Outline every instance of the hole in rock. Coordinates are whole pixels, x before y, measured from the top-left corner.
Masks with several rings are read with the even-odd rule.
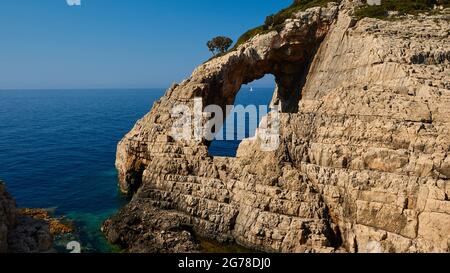
[[[229,112],[223,125],[216,135],[214,139],[209,146],[209,155],[214,156],[235,157],[240,143],[245,138],[254,137],[261,120],[270,110],[269,105],[274,94],[275,86],[275,80],[273,75],[269,74],[261,79],[242,85],[235,99],[234,107],[233,111]]]

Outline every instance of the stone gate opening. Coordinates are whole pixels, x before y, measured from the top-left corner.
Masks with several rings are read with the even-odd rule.
[[[250,138],[255,136],[256,130],[262,119],[270,110],[270,106],[276,87],[274,75],[268,74],[261,79],[256,80],[248,84],[242,85],[235,99],[233,111],[229,113],[222,127],[217,133],[215,139],[209,144],[209,155],[214,156],[235,157],[238,148],[243,138]]]
[[[302,97],[301,93],[312,61],[325,34],[320,24],[315,25],[299,36],[290,36],[284,37],[280,34],[275,32],[260,37],[254,41],[250,47],[244,47],[226,57],[206,63],[201,69],[209,76],[202,79],[200,84],[193,85],[194,95],[202,98],[204,109],[213,104],[219,106],[224,114],[223,119],[226,124],[226,106],[238,104],[255,104],[256,101],[245,101],[246,97],[259,99],[254,96],[246,96],[254,84],[253,93],[259,95],[255,87],[260,80],[266,81],[269,76],[271,80],[270,90],[266,90],[263,100],[265,105],[277,106],[280,113],[297,113],[300,101]],[[222,137],[216,141],[204,141],[209,148],[210,156],[235,156],[238,146],[242,139],[228,139]],[[246,137],[252,136],[256,130],[252,129],[246,133]],[[264,46],[268,44],[278,44],[268,50]],[[220,133],[223,124],[220,124],[219,128],[213,132]],[[222,63],[219,70],[217,63]],[[240,102],[241,98],[245,102]]]

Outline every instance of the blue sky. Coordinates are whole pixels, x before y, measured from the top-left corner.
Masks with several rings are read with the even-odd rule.
[[[93,88],[165,88],[173,82],[179,82],[190,74],[195,67],[211,56],[205,45],[207,40],[218,35],[226,35],[235,40],[245,31],[263,23],[266,16],[288,6],[293,0],[232,0],[226,1],[196,0],[192,1],[182,0],[81,0],[81,6],[68,6],[65,0],[1,0],[0,7],[0,89]],[[271,86],[270,78],[258,84]]]

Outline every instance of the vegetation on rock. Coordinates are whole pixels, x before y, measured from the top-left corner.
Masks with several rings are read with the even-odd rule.
[[[222,54],[226,52],[233,43],[233,40],[230,38],[222,36],[218,36],[207,42],[207,46],[210,51],[216,56],[218,54]]]
[[[360,19],[366,17],[377,18],[382,19],[388,17],[390,11],[392,12],[396,12],[400,15],[412,14],[414,15],[423,12],[432,10],[436,6],[450,7],[450,0],[382,0],[380,5],[365,5],[356,10],[355,14],[359,20]]]
[[[20,209],[19,211],[19,215],[24,216],[28,216],[34,218],[34,219],[43,220],[48,223],[50,230],[51,235],[56,235],[72,233],[74,232],[74,229],[72,225],[68,223],[64,223],[64,222],[58,219],[53,218],[47,210],[41,209],[30,209],[26,208],[28,209]]]
[[[398,12],[399,15],[410,14],[416,14],[425,11],[431,10],[435,5],[437,6],[450,7],[450,0],[381,0],[381,5],[366,5],[356,10],[355,15],[360,19],[364,17],[381,18],[386,18],[389,11],[393,11]],[[257,35],[266,33],[272,30],[277,30],[287,19],[292,18],[295,13],[317,6],[325,6],[327,3],[332,2],[340,3],[342,0],[295,0],[293,4],[275,14],[266,17],[264,24],[249,30],[240,36],[233,48],[230,50],[236,50],[239,46],[248,41]]]
[[[309,8],[317,6],[324,6],[330,2],[334,2],[338,3],[342,1],[340,0],[295,0],[292,5],[282,10],[275,14],[268,16],[265,21],[263,25],[259,26],[248,31],[241,36],[236,43],[232,50],[235,50],[239,46],[246,42],[255,36],[259,34],[263,34],[275,29],[276,30],[288,19],[293,17],[294,14],[300,11],[303,11]]]

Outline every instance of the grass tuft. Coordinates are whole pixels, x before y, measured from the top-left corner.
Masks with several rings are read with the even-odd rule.
[[[439,6],[450,7],[450,0],[381,0],[381,5],[376,5],[372,6],[366,5],[361,7],[356,10],[355,14],[358,19],[363,19],[361,18],[368,17],[381,19],[388,18],[388,11],[394,11],[398,12],[398,15],[408,15],[406,14],[416,15],[422,12],[431,11],[435,5]]]

